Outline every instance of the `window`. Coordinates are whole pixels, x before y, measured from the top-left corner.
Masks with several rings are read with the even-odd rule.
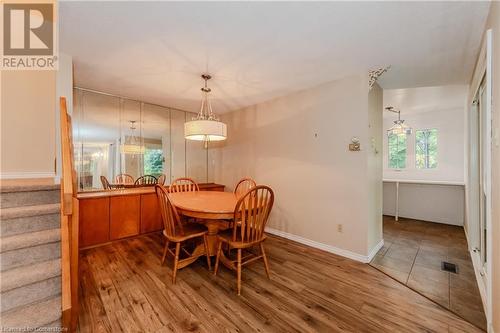
[[[391,134],[388,136],[389,168],[394,169],[401,169],[406,167],[407,143],[407,134]]]
[[[146,147],[144,155],[144,174],[148,175],[152,175],[156,177],[160,176],[163,172],[163,162],[164,164],[163,152],[161,148],[150,148]]]
[[[424,130],[416,130],[415,144],[416,166],[417,169],[431,169],[437,167],[437,129],[426,129]]]

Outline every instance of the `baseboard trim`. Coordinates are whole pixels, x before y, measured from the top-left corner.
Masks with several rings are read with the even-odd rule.
[[[372,260],[378,252],[384,245],[384,239],[381,239],[370,251],[367,257],[368,261],[366,262],[371,262]]]
[[[363,255],[347,250],[336,247],[315,241],[299,236],[272,228],[267,228],[264,230],[268,233],[288,239],[306,245],[331,253],[364,263],[369,263],[383,245],[385,241],[381,240],[369,253],[369,255]]]
[[[55,173],[51,172],[4,172],[0,173],[0,179],[31,179],[50,178],[55,178]]]

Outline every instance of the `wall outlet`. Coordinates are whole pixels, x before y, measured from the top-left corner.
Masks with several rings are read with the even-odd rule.
[[[344,232],[343,231],[343,225],[342,224],[338,224],[337,227],[337,231],[340,233]]]

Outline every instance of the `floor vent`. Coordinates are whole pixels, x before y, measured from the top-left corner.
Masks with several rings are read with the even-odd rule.
[[[445,271],[453,273],[458,274],[458,266],[455,264],[443,261],[441,264],[441,269]]]

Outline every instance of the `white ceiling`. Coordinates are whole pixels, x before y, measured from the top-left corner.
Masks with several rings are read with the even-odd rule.
[[[468,85],[447,85],[449,86],[426,87],[399,89],[386,89],[383,93],[383,101],[384,107],[392,106],[400,110],[402,116],[413,114],[417,114],[429,112],[444,111],[448,111],[452,110],[456,111],[458,117],[462,115],[467,103],[468,93]],[[384,112],[384,118],[395,118],[394,113]]]
[[[214,108],[219,113],[237,109],[373,68],[390,65],[392,69],[381,78],[380,83],[383,88],[400,88],[468,83],[473,69],[490,2],[465,2],[201,2],[60,2],[60,50],[74,57],[76,85],[191,111],[199,109],[201,80],[198,75],[207,71],[215,76],[210,84],[213,89]]]

